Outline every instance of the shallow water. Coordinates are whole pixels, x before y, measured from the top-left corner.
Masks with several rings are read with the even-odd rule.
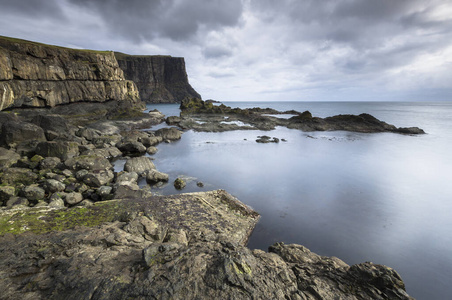
[[[320,102],[278,102],[250,103],[224,103],[236,107],[271,107],[282,111],[294,109],[300,111],[309,110],[315,116],[324,117],[339,114],[369,113],[382,120],[400,127],[419,126],[429,134],[417,136],[411,136],[388,133],[366,134],[343,132],[303,132],[280,127],[272,131],[242,131],[215,133],[185,132],[181,141],[160,145],[154,161],[159,170],[170,174],[172,180],[181,174],[192,177],[184,192],[223,188],[263,215],[250,240],[249,247],[265,249],[271,244],[278,241],[302,244],[318,254],[338,257],[350,264],[369,261],[394,267],[403,277],[409,294],[419,299],[447,299],[452,293],[452,217],[452,157],[449,150],[452,145],[452,103]],[[260,134],[288,140],[280,143],[261,144],[254,142]],[[177,105],[152,105],[167,115],[179,114]],[[178,192],[170,184],[156,192],[170,194]],[[204,188],[196,187],[197,180],[205,184]]]

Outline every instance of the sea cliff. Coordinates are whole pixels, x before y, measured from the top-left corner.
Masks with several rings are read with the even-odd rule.
[[[109,51],[76,50],[5,37],[0,37],[0,109],[24,107],[52,107],[63,104],[82,102],[103,102],[112,101],[129,102],[132,106],[141,104],[137,88],[134,82],[125,79],[123,72],[119,67],[113,52]]]
[[[201,96],[193,89],[189,83],[186,71],[184,58],[180,57],[163,56],[159,55],[155,56],[131,55],[115,52],[120,68],[124,71],[125,78],[135,82],[138,88],[142,100],[148,103],[180,103],[185,97],[192,97],[201,98]]]

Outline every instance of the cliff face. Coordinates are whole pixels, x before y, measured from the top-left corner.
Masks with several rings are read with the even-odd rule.
[[[0,110],[12,107],[53,107],[57,105],[78,102],[103,102],[111,100],[126,101],[137,104],[141,103],[136,85],[131,81],[125,80],[123,72],[119,67],[113,52],[105,51],[78,50],[42,44],[0,36]]]
[[[151,103],[180,103],[186,97],[191,97],[202,98],[189,84],[185,67],[184,58],[167,56],[138,56],[125,54],[116,52],[115,55],[118,61],[120,67],[123,71],[126,79],[134,81],[138,87],[141,99],[146,102]]]

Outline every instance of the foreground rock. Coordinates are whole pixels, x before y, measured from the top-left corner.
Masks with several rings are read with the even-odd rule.
[[[313,117],[309,111],[302,112],[292,111],[281,112],[270,108],[255,108],[247,109],[233,108],[223,105],[223,104],[216,106],[209,102],[205,102],[199,99],[193,98],[185,98],[180,105],[182,119],[178,124],[181,128],[199,131],[217,132],[233,130],[272,130],[279,126],[306,131],[334,131],[339,130],[368,133],[383,132],[391,132],[405,134],[421,134],[426,133],[421,129],[416,127],[402,128],[398,128],[377,119],[369,114],[351,115],[340,115],[324,118]],[[289,118],[279,118],[278,115],[287,114],[294,116]]]
[[[0,214],[0,224],[9,224],[0,228],[0,286],[3,298],[46,299],[219,299],[411,299],[405,292],[403,282],[398,274],[388,267],[367,263],[349,266],[339,259],[319,256],[300,245],[275,244],[269,248],[269,253],[259,250],[251,250],[245,247],[247,239],[258,219],[258,214],[245,206],[224,191],[209,192],[101,202],[89,207],[48,211],[44,209],[31,209],[27,211],[5,211]],[[24,231],[28,234],[17,234]]]

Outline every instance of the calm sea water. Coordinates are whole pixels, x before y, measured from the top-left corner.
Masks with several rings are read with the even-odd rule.
[[[349,264],[368,261],[393,267],[400,273],[410,294],[419,299],[449,299],[452,294],[452,125],[452,102],[429,103],[345,102],[266,102],[262,103],[231,102],[226,104],[235,107],[270,107],[280,110],[309,110],[315,116],[324,117],[339,114],[369,113],[382,120],[399,127],[418,126],[426,131],[427,135],[411,136],[388,133],[366,134],[343,132],[305,132],[280,128],[269,132],[255,131],[241,131],[218,133],[206,133],[186,132],[179,142],[158,145],[155,163],[159,170],[170,174],[171,178],[183,175],[190,179],[185,192],[223,188],[259,212],[262,217],[249,242],[249,248],[267,249],[270,244],[279,241],[302,244],[320,255],[337,256]],[[260,144],[255,142],[256,137],[264,134],[288,140],[277,144]],[[179,115],[178,105],[152,105],[167,115]],[[172,184],[155,191],[162,194],[177,193]],[[196,187],[197,180],[205,184],[204,188]]]

